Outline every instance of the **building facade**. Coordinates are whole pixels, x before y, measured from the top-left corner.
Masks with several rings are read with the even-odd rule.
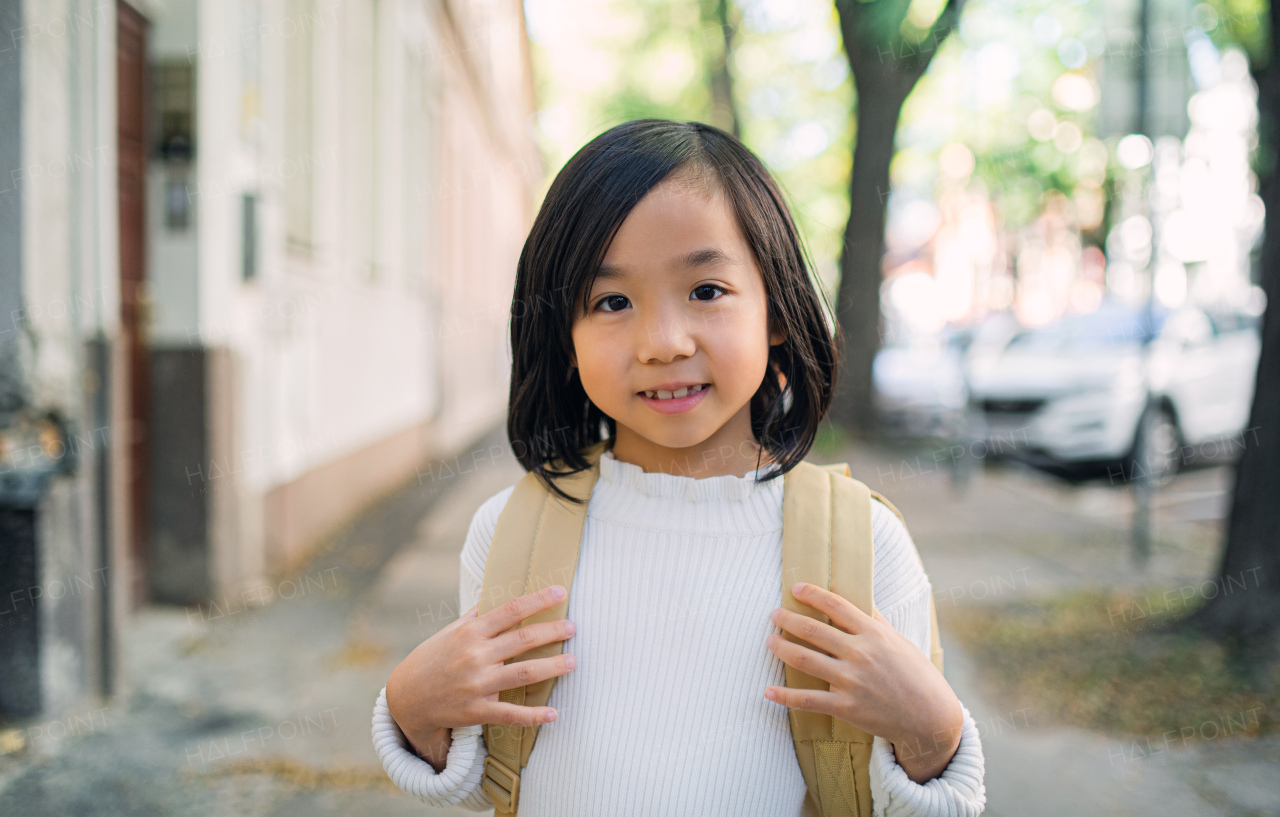
[[[144,603],[196,604],[238,593],[296,569],[322,537],[436,458],[449,457],[504,419],[509,364],[506,327],[514,269],[544,170],[532,136],[533,88],[521,3],[512,0],[0,0],[0,20],[13,35],[0,43],[0,308],[0,435],[0,536],[6,537],[0,622],[0,664],[17,683],[0,695],[0,715],[55,711],[128,682],[115,671],[114,644],[132,609]]]

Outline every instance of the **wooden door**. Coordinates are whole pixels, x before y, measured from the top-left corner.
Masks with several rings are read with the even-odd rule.
[[[147,21],[124,0],[117,0],[117,85],[121,322],[120,340],[125,361],[126,425],[123,438],[128,477],[125,485],[131,562],[131,605],[135,608],[146,600],[148,561],[148,494],[147,487],[149,386],[146,337],[146,204],[145,195],[147,148]]]

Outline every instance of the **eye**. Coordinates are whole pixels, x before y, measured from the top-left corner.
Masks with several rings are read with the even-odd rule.
[[[617,295],[608,295],[597,302],[596,309],[599,310],[604,303],[620,300],[626,302],[627,300],[625,296]],[[620,309],[624,307],[619,307],[616,309],[604,309],[605,312],[613,312],[620,311]]]
[[[695,293],[706,290],[717,290],[723,293],[728,292],[725,288],[712,284],[704,284],[695,288],[693,291]],[[716,298],[698,298],[698,300],[702,300],[706,301],[713,300]]]

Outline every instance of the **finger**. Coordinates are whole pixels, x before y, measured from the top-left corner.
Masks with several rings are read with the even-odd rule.
[[[522,654],[535,647],[554,642],[569,639],[577,630],[572,622],[564,619],[552,622],[545,622],[525,625],[495,637],[489,643],[495,661],[502,661]]]
[[[501,726],[528,726],[541,725],[555,720],[557,714],[555,710],[547,706],[533,707],[507,703],[494,703],[482,710],[483,723]]]
[[[477,604],[457,618],[454,622],[451,622],[451,626],[459,626],[477,617],[479,604]]]
[[[490,688],[500,691],[513,689],[563,675],[576,667],[576,658],[568,653],[555,656],[519,661],[504,665],[494,673]]]
[[[439,630],[437,634],[451,631],[456,629],[464,624],[473,618],[475,613],[478,609],[478,605],[469,611],[449,622]]]
[[[768,648],[786,664],[804,673],[831,683],[839,683],[843,673],[842,663],[837,659],[824,655],[817,651],[790,641],[775,634],[768,639]]]
[[[564,600],[567,591],[560,584],[520,596],[480,616],[477,620],[484,622],[483,633],[491,637],[504,632],[532,615],[554,606]]]
[[[842,654],[847,645],[849,634],[811,617],[780,608],[774,613],[773,620],[783,630],[833,655]]]
[[[826,614],[836,626],[850,633],[856,634],[874,619],[843,597],[824,588],[804,582],[799,582],[792,586],[792,594],[798,601]]]
[[[765,692],[767,698],[793,709],[815,712],[835,716],[837,700],[837,694],[829,691],[808,689],[799,689],[786,687],[768,686]]]

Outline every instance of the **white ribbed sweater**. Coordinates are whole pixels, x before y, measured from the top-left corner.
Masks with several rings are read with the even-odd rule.
[[[540,728],[537,744],[521,777],[520,817],[595,817],[608,814],[800,817],[806,788],[795,754],[786,708],[763,697],[767,685],[785,686],[784,665],[765,645],[767,635],[780,631],[768,617],[781,604],[782,478],[755,485],[756,473],[699,478],[647,472],[604,451],[590,501],[567,616],[578,628],[564,648],[578,659],[576,668],[558,679],[548,704],[558,712],[557,720]],[[966,708],[960,747],[943,775],[921,786],[911,781],[895,760],[890,743],[877,736],[870,770],[875,816],[894,817],[971,817],[985,806],[984,765],[977,727]],[[478,811],[493,807],[480,785],[486,753],[480,726],[454,729],[445,768],[440,773],[411,753],[387,709],[384,688],[373,710],[373,741],[388,774],[399,787],[433,806],[461,805]],[[891,624],[927,655],[931,639],[928,606],[931,589],[906,528],[882,503],[873,502],[875,605]],[[468,610],[478,601],[491,538],[499,515],[515,486],[509,486],[488,499],[475,514],[461,555],[460,610]]]

